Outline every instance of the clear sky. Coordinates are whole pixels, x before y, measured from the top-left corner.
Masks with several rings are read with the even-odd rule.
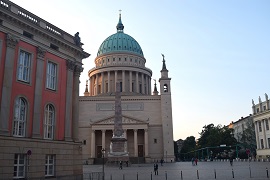
[[[137,40],[143,51],[146,61],[146,67],[150,68],[153,72],[152,78],[157,80],[160,76],[160,71],[162,67],[162,52],[165,56],[167,68],[172,79],[171,83],[173,114],[174,140],[183,139],[191,135],[198,138],[203,126],[212,123],[216,125],[228,125],[231,121],[235,121],[252,113],[252,98],[257,104],[259,95],[265,101],[264,93],[270,94],[270,0],[171,0],[167,1],[157,0],[105,0],[99,1],[87,0],[11,0],[15,3],[63,30],[73,35],[79,31],[84,50],[92,55],[83,61],[84,70],[80,78],[81,82],[80,91],[81,96],[85,88],[85,82],[88,78],[87,74],[88,70],[94,67],[94,61],[100,44],[109,36],[115,33],[120,9],[122,10],[122,21],[125,27],[124,32]]]

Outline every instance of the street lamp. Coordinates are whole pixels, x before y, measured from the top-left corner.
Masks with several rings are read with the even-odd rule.
[[[105,180],[104,167],[104,162],[105,150],[103,147],[101,151],[102,151],[102,159],[103,163],[102,172],[102,180]]]

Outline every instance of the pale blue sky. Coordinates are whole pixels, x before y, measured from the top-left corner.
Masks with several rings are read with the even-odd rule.
[[[105,38],[115,33],[118,20],[119,9],[122,9],[122,21],[125,27],[124,32],[130,35],[137,40],[143,50],[144,55],[147,61],[145,65],[153,71],[153,79],[159,79],[162,65],[162,58],[161,53],[165,54],[166,64],[171,78],[173,111],[174,140],[183,139],[192,135],[198,138],[203,126],[211,123],[224,125],[228,125],[231,121],[235,121],[252,113],[251,108],[251,99],[258,103],[258,95],[264,100],[264,93],[270,94],[269,68],[270,62],[270,0],[221,0],[217,1],[211,0],[171,0],[167,1],[147,0],[130,1],[126,0],[104,0],[100,1],[80,0],[13,0],[13,2],[69,33],[73,35],[78,31],[84,44],[83,49],[92,55],[83,61],[85,69],[81,75],[81,96],[84,90],[88,70],[93,67],[98,48]]]

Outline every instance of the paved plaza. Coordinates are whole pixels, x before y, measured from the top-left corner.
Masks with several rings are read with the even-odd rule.
[[[234,162],[232,167],[229,162],[212,161],[214,162],[198,162],[198,166],[193,166],[190,162],[186,162],[164,163],[162,167],[159,162],[159,168],[158,175],[154,175],[153,168],[155,164],[133,164],[128,167],[123,166],[122,170],[115,166],[104,165],[105,176],[105,180],[152,180],[182,180],[200,179],[207,180],[215,179],[226,180],[232,179],[243,180],[249,179],[256,180],[262,180],[267,179],[267,173],[270,177],[270,162]],[[102,172],[102,165],[85,165],[84,170],[85,180],[89,175],[89,173],[96,172]],[[182,173],[182,179],[181,176],[181,171]]]

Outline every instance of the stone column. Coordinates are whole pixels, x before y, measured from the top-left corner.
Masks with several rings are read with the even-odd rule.
[[[78,129],[79,111],[79,80],[80,74],[83,70],[82,66],[76,65],[74,69],[73,83],[73,87],[72,104],[72,137],[74,141],[78,141]]]
[[[95,130],[92,130],[91,135],[91,158],[95,158]]]
[[[122,92],[123,92],[127,91],[125,89],[125,70],[123,70],[122,73]]]
[[[263,119],[262,122],[262,131],[264,144],[264,148],[265,150],[268,146],[267,147],[266,137],[265,124],[265,119]]]
[[[4,67],[4,73],[3,82],[2,93],[0,113],[0,135],[9,135],[9,125],[10,109],[13,109],[13,107],[10,107],[11,101],[12,84],[13,76],[13,72],[17,70],[14,69],[15,55],[15,49],[17,44],[19,40],[18,38],[10,34],[7,34],[6,39],[6,53]]]
[[[110,76],[110,71],[108,71],[108,77],[107,75],[108,81],[108,91],[109,93],[111,89]]]
[[[105,149],[106,145],[105,147],[106,142],[105,144],[105,139],[106,135],[105,137],[106,130],[102,130],[102,150],[104,148]]]
[[[99,89],[98,85],[99,83],[99,74],[97,72],[96,77],[96,91],[95,95],[98,95]]]
[[[132,91],[132,71],[129,71],[129,83],[130,81],[129,87],[131,93]]]
[[[115,90],[114,91],[116,92],[117,85],[116,87],[117,79],[117,69],[115,72],[114,70],[115,76],[114,88]]]
[[[144,132],[144,139],[145,153],[145,157],[149,156],[149,152],[148,147],[149,146],[148,143],[149,145],[148,140],[148,129],[145,129]]]
[[[145,82],[146,86],[146,90],[145,94],[149,95],[149,86],[148,79],[148,75],[144,75],[147,77],[145,77],[146,83]]]
[[[101,93],[105,93],[104,86],[104,72],[101,73],[102,79],[102,81],[101,84],[102,82],[101,87]]]
[[[138,72],[136,72],[136,92],[139,93],[139,87],[138,76]]]
[[[148,80],[148,87],[149,85],[148,91],[149,89],[148,94],[151,95],[151,77],[149,75]]]
[[[142,94],[145,94],[145,88],[144,79],[144,75],[145,74],[141,73],[141,77],[142,89]]]
[[[74,62],[70,60],[66,60],[67,72],[67,78],[66,95],[66,99],[65,116],[65,140],[68,141],[72,141],[72,131],[71,127],[73,116],[73,109],[72,105],[73,97],[72,93],[73,89],[73,71],[74,73],[75,64]]]
[[[138,157],[138,148],[137,135],[137,131],[139,130],[135,129],[134,130],[134,156],[137,157]]]
[[[124,138],[127,139],[127,129],[124,129]]]
[[[258,127],[258,121],[256,121],[255,124],[255,133],[256,137],[257,149],[260,149],[259,134]]]
[[[44,59],[46,52],[46,50],[40,47],[37,47],[37,60],[36,73],[35,78],[36,76],[35,83],[35,88],[34,107],[33,126],[33,130],[32,137],[35,138],[40,138],[42,137],[40,133],[40,125],[42,121],[41,112],[43,107],[42,106],[42,91],[43,85],[44,63]]]

